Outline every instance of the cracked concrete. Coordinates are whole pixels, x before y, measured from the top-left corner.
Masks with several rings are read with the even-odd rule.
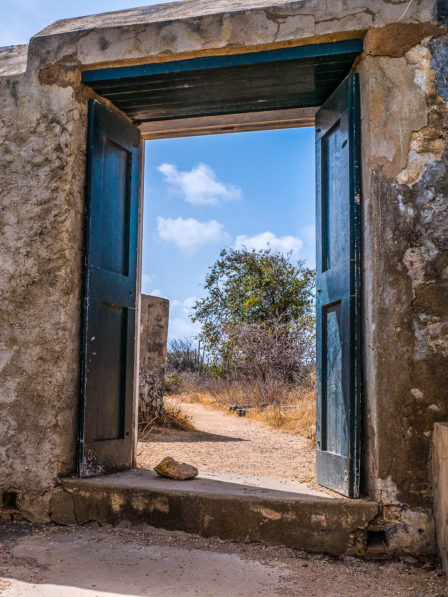
[[[134,529],[86,526],[79,528],[44,527],[17,525],[0,525],[0,594],[4,597],[111,597],[120,595],[135,596],[179,596],[251,597],[256,595],[290,597],[301,595],[312,597],[375,597],[380,594],[395,597],[407,597],[411,595],[440,596],[446,592],[446,582],[436,562],[402,561],[363,561],[353,557],[334,558],[308,554],[296,549],[272,547],[251,543],[236,543],[144,527]]]

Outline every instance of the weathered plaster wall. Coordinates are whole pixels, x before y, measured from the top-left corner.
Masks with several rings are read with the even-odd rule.
[[[447,114],[446,57],[447,39],[436,23],[436,0],[368,1],[193,0],[178,4],[57,22],[30,41],[30,46],[0,51],[0,233],[1,351],[0,488],[17,491],[24,516],[45,521],[48,515],[48,499],[58,476],[72,472],[75,463],[78,374],[84,160],[87,91],[80,84],[81,68],[173,59],[342,39],[366,34],[366,50],[357,65],[362,87],[365,357],[365,459],[364,484],[369,494],[384,503],[383,514],[394,522],[402,520],[401,531],[390,538],[413,550],[433,549],[429,452],[433,422],[446,417],[447,252],[446,247],[446,132]]]
[[[76,101],[72,87],[40,87],[35,72],[21,72],[0,77],[0,405],[0,491],[18,491],[18,504],[24,516],[31,520],[46,520],[49,494],[57,476],[73,472],[76,441],[77,384],[79,354],[78,350],[83,202],[85,127],[86,106]],[[19,52],[8,49],[9,71],[20,70]]]
[[[409,48],[398,45],[393,48],[386,31],[368,32],[365,42],[365,55],[358,65],[362,88],[363,132],[364,240],[365,371],[366,405],[365,420],[366,490],[384,504],[384,518],[392,523],[399,519],[404,523],[399,531],[390,534],[391,544],[408,545],[410,549],[433,550],[432,535],[430,452],[433,422],[445,419],[448,413],[448,235],[448,164],[447,159],[448,89],[446,74],[448,49],[448,35],[425,39]],[[382,34],[388,54],[383,51]]]
[[[87,65],[139,63],[150,57],[155,61],[171,60],[177,57],[184,58],[201,54],[225,53],[334,40],[357,36],[371,28],[378,28],[397,21],[415,25],[420,23],[428,25],[436,23],[436,0],[414,0],[410,6],[408,0],[363,0],[294,0],[189,0],[177,3],[59,21],[45,29],[30,41],[30,64],[32,68],[41,68],[49,64],[57,64],[63,69],[69,64]],[[56,76],[56,70],[53,66],[51,75]]]
[[[139,398],[139,421],[146,424],[163,411],[164,384],[169,316],[169,299],[141,294],[140,323],[140,365]]]

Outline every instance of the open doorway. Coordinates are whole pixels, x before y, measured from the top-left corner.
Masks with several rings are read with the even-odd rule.
[[[360,39],[271,51],[84,72],[83,81],[110,103],[91,99],[89,111],[87,170],[86,232],[82,352],[81,359],[81,429],[79,447],[79,470],[81,477],[129,469],[135,461],[136,359],[138,352],[139,280],[137,263],[141,257],[141,241],[139,192],[142,175],[142,139],[205,135],[217,132],[253,131],[315,124],[316,170],[316,467],[318,483],[350,497],[359,497],[360,463],[361,364],[360,255],[360,148],[359,83],[357,74],[347,74],[362,46]]]
[[[167,455],[197,466],[202,476],[244,484],[299,492],[319,490],[315,477],[315,172],[314,127],[287,129],[148,141],[145,152],[145,192],[142,260],[142,291],[145,305],[151,303],[150,340],[143,331],[140,354],[143,407],[140,414],[140,441],[137,452],[137,466],[152,468]],[[160,379],[160,361],[154,362],[154,370],[148,372],[148,354],[157,359],[155,347],[167,334],[160,315],[160,296],[170,300],[170,312],[163,407],[148,389],[146,379]]]

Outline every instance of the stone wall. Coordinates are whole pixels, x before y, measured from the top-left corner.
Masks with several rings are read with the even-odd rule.
[[[48,502],[57,477],[74,473],[77,438],[80,308],[81,301],[84,188],[84,167],[87,106],[71,86],[40,86],[37,71],[26,71],[26,48],[0,50],[0,88],[0,256],[0,491],[18,492],[18,506],[28,520],[49,520]]]
[[[432,468],[433,476],[434,498],[434,507],[436,535],[438,550],[445,571],[448,575],[448,423],[437,423],[434,428],[433,447],[433,463]]]
[[[377,0],[373,2],[309,0],[194,0],[187,2],[57,22],[33,38],[28,46],[0,49],[0,468],[0,491],[17,492],[20,511],[27,520],[49,520],[50,498],[59,478],[75,470],[77,428],[86,128],[87,99],[93,94],[79,82],[83,69],[257,50],[364,37],[366,48],[354,67],[360,76],[362,97],[364,382],[363,489],[383,506],[380,524],[387,525],[391,546],[417,552],[434,550],[431,476],[428,468],[433,423],[447,419],[448,254],[446,244],[447,151],[447,31],[436,21],[436,0]]]
[[[365,53],[357,68],[360,74],[362,99],[363,235],[364,263],[363,271],[365,408],[364,427],[364,490],[384,504],[384,519],[393,528],[398,518],[403,522],[400,533],[391,530],[390,543],[432,551],[432,541],[431,483],[429,464],[433,424],[448,416],[448,370],[446,363],[448,352],[448,238],[445,231],[448,218],[448,178],[447,161],[448,91],[446,74],[448,34],[425,38],[410,47],[396,31],[396,26],[368,32],[365,41]]]
[[[169,316],[169,301],[163,298],[141,294],[140,326],[140,349],[139,392],[139,423],[146,424],[162,413],[163,409],[164,384]]]

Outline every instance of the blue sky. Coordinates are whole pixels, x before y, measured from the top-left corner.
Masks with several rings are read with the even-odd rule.
[[[185,337],[194,335],[198,331],[188,318],[190,307],[202,294],[202,287],[208,267],[212,265],[223,246],[265,247],[268,242],[272,248],[285,251],[292,250],[294,257],[307,260],[309,266],[314,267],[314,129],[293,129],[280,131],[271,131],[166,140],[148,142],[146,148],[143,275],[143,292],[157,294],[171,300],[170,337]],[[27,43],[29,38],[56,20],[165,2],[158,0],[79,0],[65,3],[58,0],[14,0],[4,5],[0,22],[0,46]]]
[[[199,329],[191,323],[188,316],[192,304],[201,296],[206,273],[224,246],[270,247],[284,252],[293,251],[293,258],[304,259],[310,267],[314,267],[315,260],[314,253],[314,128],[305,128],[150,141],[146,143],[145,194],[143,248],[143,292],[169,298],[171,302],[169,334],[171,338],[194,336]]]
[[[0,0],[2,15],[0,22],[0,47],[10,45],[27,43],[31,37],[52,23],[57,20],[94,14],[157,4],[164,4],[167,0],[109,0],[76,0],[76,2],[61,2],[61,0]]]

